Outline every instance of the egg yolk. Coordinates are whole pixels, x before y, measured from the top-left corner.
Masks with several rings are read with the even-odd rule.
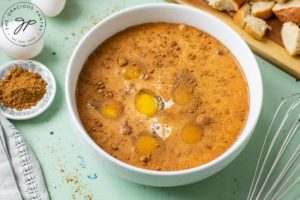
[[[126,79],[135,79],[139,78],[141,74],[141,70],[137,67],[133,66],[129,66],[127,67],[126,67],[124,72],[123,75]]]
[[[148,155],[155,151],[158,145],[158,142],[156,138],[152,136],[145,135],[138,138],[138,139],[135,145],[137,152],[143,155]]]
[[[100,110],[100,114],[106,118],[112,119],[116,119],[117,118],[122,114],[123,110],[123,106],[121,102],[114,100],[108,100],[101,105]]]
[[[138,93],[135,99],[135,106],[138,111],[143,114],[149,117],[152,117],[156,115],[158,111],[158,104],[154,96],[148,93],[142,91]]]
[[[187,124],[187,125],[183,127],[182,134],[182,139],[185,143],[190,144],[194,144],[200,141],[203,136],[203,128],[200,126],[196,124]]]
[[[180,88],[175,88],[172,93],[172,97],[174,102],[179,105],[185,105],[191,102],[193,97],[192,92],[191,90],[183,87],[178,87]]]

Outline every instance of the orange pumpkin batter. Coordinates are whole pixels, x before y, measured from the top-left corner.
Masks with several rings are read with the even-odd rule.
[[[77,107],[82,123],[93,140],[106,151],[116,158],[131,165],[154,170],[173,171],[195,167],[206,163],[214,159],[223,153],[235,142],[246,122],[249,108],[248,90],[246,81],[238,63],[229,50],[216,39],[204,32],[183,24],[151,23],[129,28],[111,37],[98,47],[90,56],[86,62],[80,74],[77,85]]]

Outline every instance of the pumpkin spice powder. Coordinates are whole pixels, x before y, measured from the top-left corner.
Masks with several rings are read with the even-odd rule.
[[[11,69],[6,77],[2,80],[0,80],[0,101],[4,106],[12,108],[19,110],[26,109],[36,105],[43,97],[45,95],[47,83],[40,75],[36,73],[20,67],[16,67]]]

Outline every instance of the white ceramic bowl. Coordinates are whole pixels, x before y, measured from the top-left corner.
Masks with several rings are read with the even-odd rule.
[[[242,150],[245,146],[250,138],[259,116],[261,110],[263,95],[263,89],[260,71],[254,56],[250,49],[237,33],[218,19],[202,11],[188,7],[170,4],[148,4],[127,9],[112,15],[99,23],[86,34],[77,46],[73,53],[68,66],[65,85],[67,105],[71,116],[80,137],[103,165],[112,172],[131,181],[142,184],[154,186],[177,186],[192,183],[206,178],[219,171],[229,164]],[[225,152],[220,156],[208,163],[191,169],[169,172],[147,170],[129,165],[111,156],[98,146],[89,136],[83,127],[79,118],[76,107],[75,93],[78,76],[87,57],[104,41],[111,36],[128,27],[149,22],[158,22],[183,23],[205,31],[219,40],[232,52],[240,64],[247,80],[249,88],[250,104],[250,109],[248,118],[245,126],[240,136],[234,144]]]

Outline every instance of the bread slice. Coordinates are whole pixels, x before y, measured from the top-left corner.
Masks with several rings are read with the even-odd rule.
[[[282,4],[288,1],[289,0],[250,0],[250,4],[252,2],[263,2],[274,1],[276,3]]]
[[[273,13],[272,9],[275,4],[275,2],[273,1],[263,1],[261,2],[253,2],[251,5],[251,15],[257,17],[264,19],[266,19],[273,15]]]
[[[282,4],[288,1],[286,0],[276,0],[274,1],[280,4]]]
[[[292,22],[286,22],[285,24],[284,22],[281,32],[281,37],[284,45],[290,55],[300,55],[300,29],[298,25]]]
[[[246,17],[246,22],[245,31],[254,38],[258,40],[261,40],[265,34],[265,33],[269,27],[267,23],[262,19],[261,19],[250,15]]]
[[[233,20],[239,27],[244,28],[246,24],[246,16],[250,15],[250,5],[247,3],[245,3],[235,14],[233,17]]]
[[[245,0],[206,0],[208,1],[208,5],[215,9],[222,11],[237,11],[242,4],[243,4]]]
[[[285,22],[293,22],[299,25],[300,25],[300,0],[291,0],[283,4],[279,4],[279,3],[274,6],[272,10],[273,10],[274,14],[278,17],[280,21]]]

